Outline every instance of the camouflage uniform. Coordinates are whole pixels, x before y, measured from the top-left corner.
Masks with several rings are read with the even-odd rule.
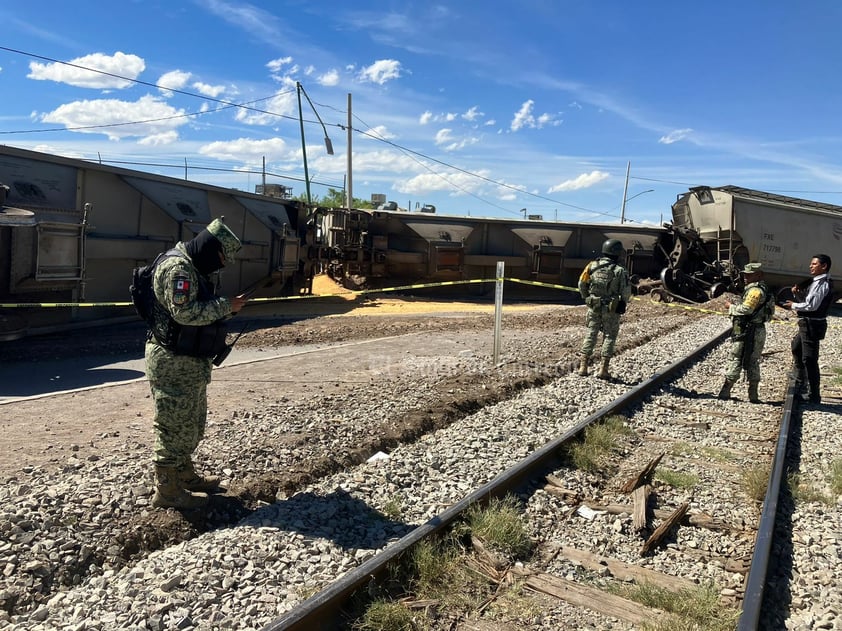
[[[146,371],[155,405],[154,425],[155,441],[153,460],[158,474],[160,490],[162,473],[188,471],[185,475],[199,481],[192,469],[191,456],[205,432],[207,407],[206,389],[211,377],[213,358],[179,354],[162,344],[151,332],[145,347]],[[155,267],[153,286],[157,301],[164,310],[157,309],[152,330],[158,330],[162,319],[172,318],[178,325],[192,327],[209,325],[232,316],[231,304],[226,298],[216,296],[207,276],[202,274],[188,252],[189,244],[178,242],[173,254],[162,259]],[[228,264],[240,247],[240,240],[217,218],[206,229],[216,240],[212,254],[218,257],[219,246]],[[210,288],[210,294],[200,299],[200,287]],[[178,506],[171,503],[160,506]],[[222,267],[221,261],[216,268]]]
[[[732,385],[739,379],[744,368],[749,385],[748,389],[749,401],[755,403],[759,402],[758,388],[760,379],[760,360],[766,337],[765,323],[773,317],[775,308],[774,297],[765,283],[761,279],[761,263],[748,263],[742,271],[748,281],[739,303],[730,305],[729,314],[732,319],[732,343],[729,360],[726,366],[725,381],[718,394],[719,399],[730,399]]]
[[[733,325],[731,351],[725,374],[726,379],[734,382],[738,380],[744,367],[748,382],[760,381],[760,360],[766,337],[765,323],[771,318],[767,310],[763,308],[769,296],[769,290],[763,280],[746,286],[740,304],[732,304],[729,309],[729,314],[732,318]],[[743,354],[747,343],[750,349],[749,357],[743,362]]]
[[[578,289],[588,308],[586,323],[588,331],[581,347],[581,354],[585,359],[590,358],[593,353],[599,332],[603,332],[602,358],[606,360],[613,356],[620,323],[620,314],[616,312],[619,301],[628,303],[631,296],[631,288],[625,268],[608,256],[603,256],[586,266],[579,278]]]

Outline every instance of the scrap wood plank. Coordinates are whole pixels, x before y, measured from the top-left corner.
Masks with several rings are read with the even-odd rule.
[[[473,549],[479,559],[491,568],[498,573],[510,564],[509,560],[502,554],[490,548],[478,537],[471,535],[471,541]]]
[[[569,500],[573,502],[579,501],[579,492],[566,488],[562,480],[550,474],[546,476],[547,484],[542,488],[549,493],[565,500]]]
[[[650,584],[674,592],[697,589],[698,585],[690,580],[665,574],[646,568],[626,563],[618,559],[607,557],[583,550],[568,546],[561,546],[558,554],[579,565],[589,570],[598,572],[606,568],[615,579],[625,581],[633,581],[638,584]]]
[[[672,405],[659,402],[657,405],[662,408],[669,409],[673,411],[694,413],[702,415],[713,416],[724,418],[737,418],[738,414],[722,412],[708,409],[702,409],[691,407]]]
[[[631,493],[635,488],[648,481],[657,466],[666,453],[663,452],[652,460],[639,472],[625,483],[620,489],[622,493]]]
[[[513,568],[512,572],[525,579],[525,585],[535,591],[550,595],[575,605],[587,608],[602,614],[620,619],[636,625],[661,620],[666,614],[662,611],[650,608],[638,603],[603,591],[596,588],[586,586],[544,573],[531,573],[527,570]]]
[[[647,514],[647,508],[649,492],[650,487],[645,484],[635,488],[632,493],[634,510],[633,515],[633,526],[636,531],[640,531],[645,529],[648,521]]]
[[[746,529],[742,527],[738,527],[704,513],[698,513],[690,515],[685,515],[682,519],[682,524],[714,530],[725,530],[735,532],[741,532]],[[618,515],[623,514],[632,515],[634,510],[633,506],[618,504],[603,505],[592,503],[584,504],[595,511],[604,511],[610,514],[614,514]],[[671,514],[671,512],[663,509],[654,509],[651,514],[657,519],[667,519]]]
[[[689,503],[685,502],[670,515],[665,521],[661,523],[643,545],[641,549],[641,555],[648,553],[653,548],[665,537],[672,527],[680,523],[689,508]]]

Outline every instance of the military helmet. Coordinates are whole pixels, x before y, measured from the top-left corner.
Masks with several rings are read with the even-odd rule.
[[[207,231],[217,239],[222,247],[226,262],[233,262],[235,253],[241,249],[241,243],[238,237],[224,223],[224,217],[220,217],[212,221],[207,227]]]
[[[602,253],[609,256],[619,257],[623,252],[624,250],[622,242],[616,239],[608,239],[603,243],[602,248]]]

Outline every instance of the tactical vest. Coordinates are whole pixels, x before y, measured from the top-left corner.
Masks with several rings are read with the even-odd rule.
[[[616,268],[621,267],[609,259],[599,259],[594,266],[592,263],[589,270],[590,277],[589,284],[589,294],[601,298],[613,298],[617,296],[611,295],[610,287],[618,272]]]
[[[197,357],[212,358],[219,354],[226,346],[227,325],[224,320],[219,320],[210,324],[198,326],[182,325],[176,322],[167,310],[156,298],[153,307],[153,323],[150,329],[150,334],[160,345],[176,354]],[[197,301],[203,302],[211,300],[217,296],[212,281],[197,273],[198,281]]]
[[[746,286],[746,292],[755,286],[763,292],[762,298],[752,314],[749,315],[748,321],[752,324],[763,324],[773,318],[775,311],[775,299],[774,295],[769,289],[767,285],[764,281],[759,281]]]

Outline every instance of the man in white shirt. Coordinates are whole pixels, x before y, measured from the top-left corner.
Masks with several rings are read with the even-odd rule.
[[[816,254],[811,260],[809,268],[813,278],[806,292],[803,287],[797,285],[791,288],[796,301],[785,301],[782,306],[796,312],[798,316],[798,332],[793,339],[791,344],[794,366],[797,372],[796,382],[797,392],[804,388],[805,381],[809,383],[809,394],[802,398],[814,404],[820,404],[820,373],[818,363],[820,340],[824,339],[827,328],[826,316],[833,299],[833,284],[830,278],[831,258],[825,254]]]

